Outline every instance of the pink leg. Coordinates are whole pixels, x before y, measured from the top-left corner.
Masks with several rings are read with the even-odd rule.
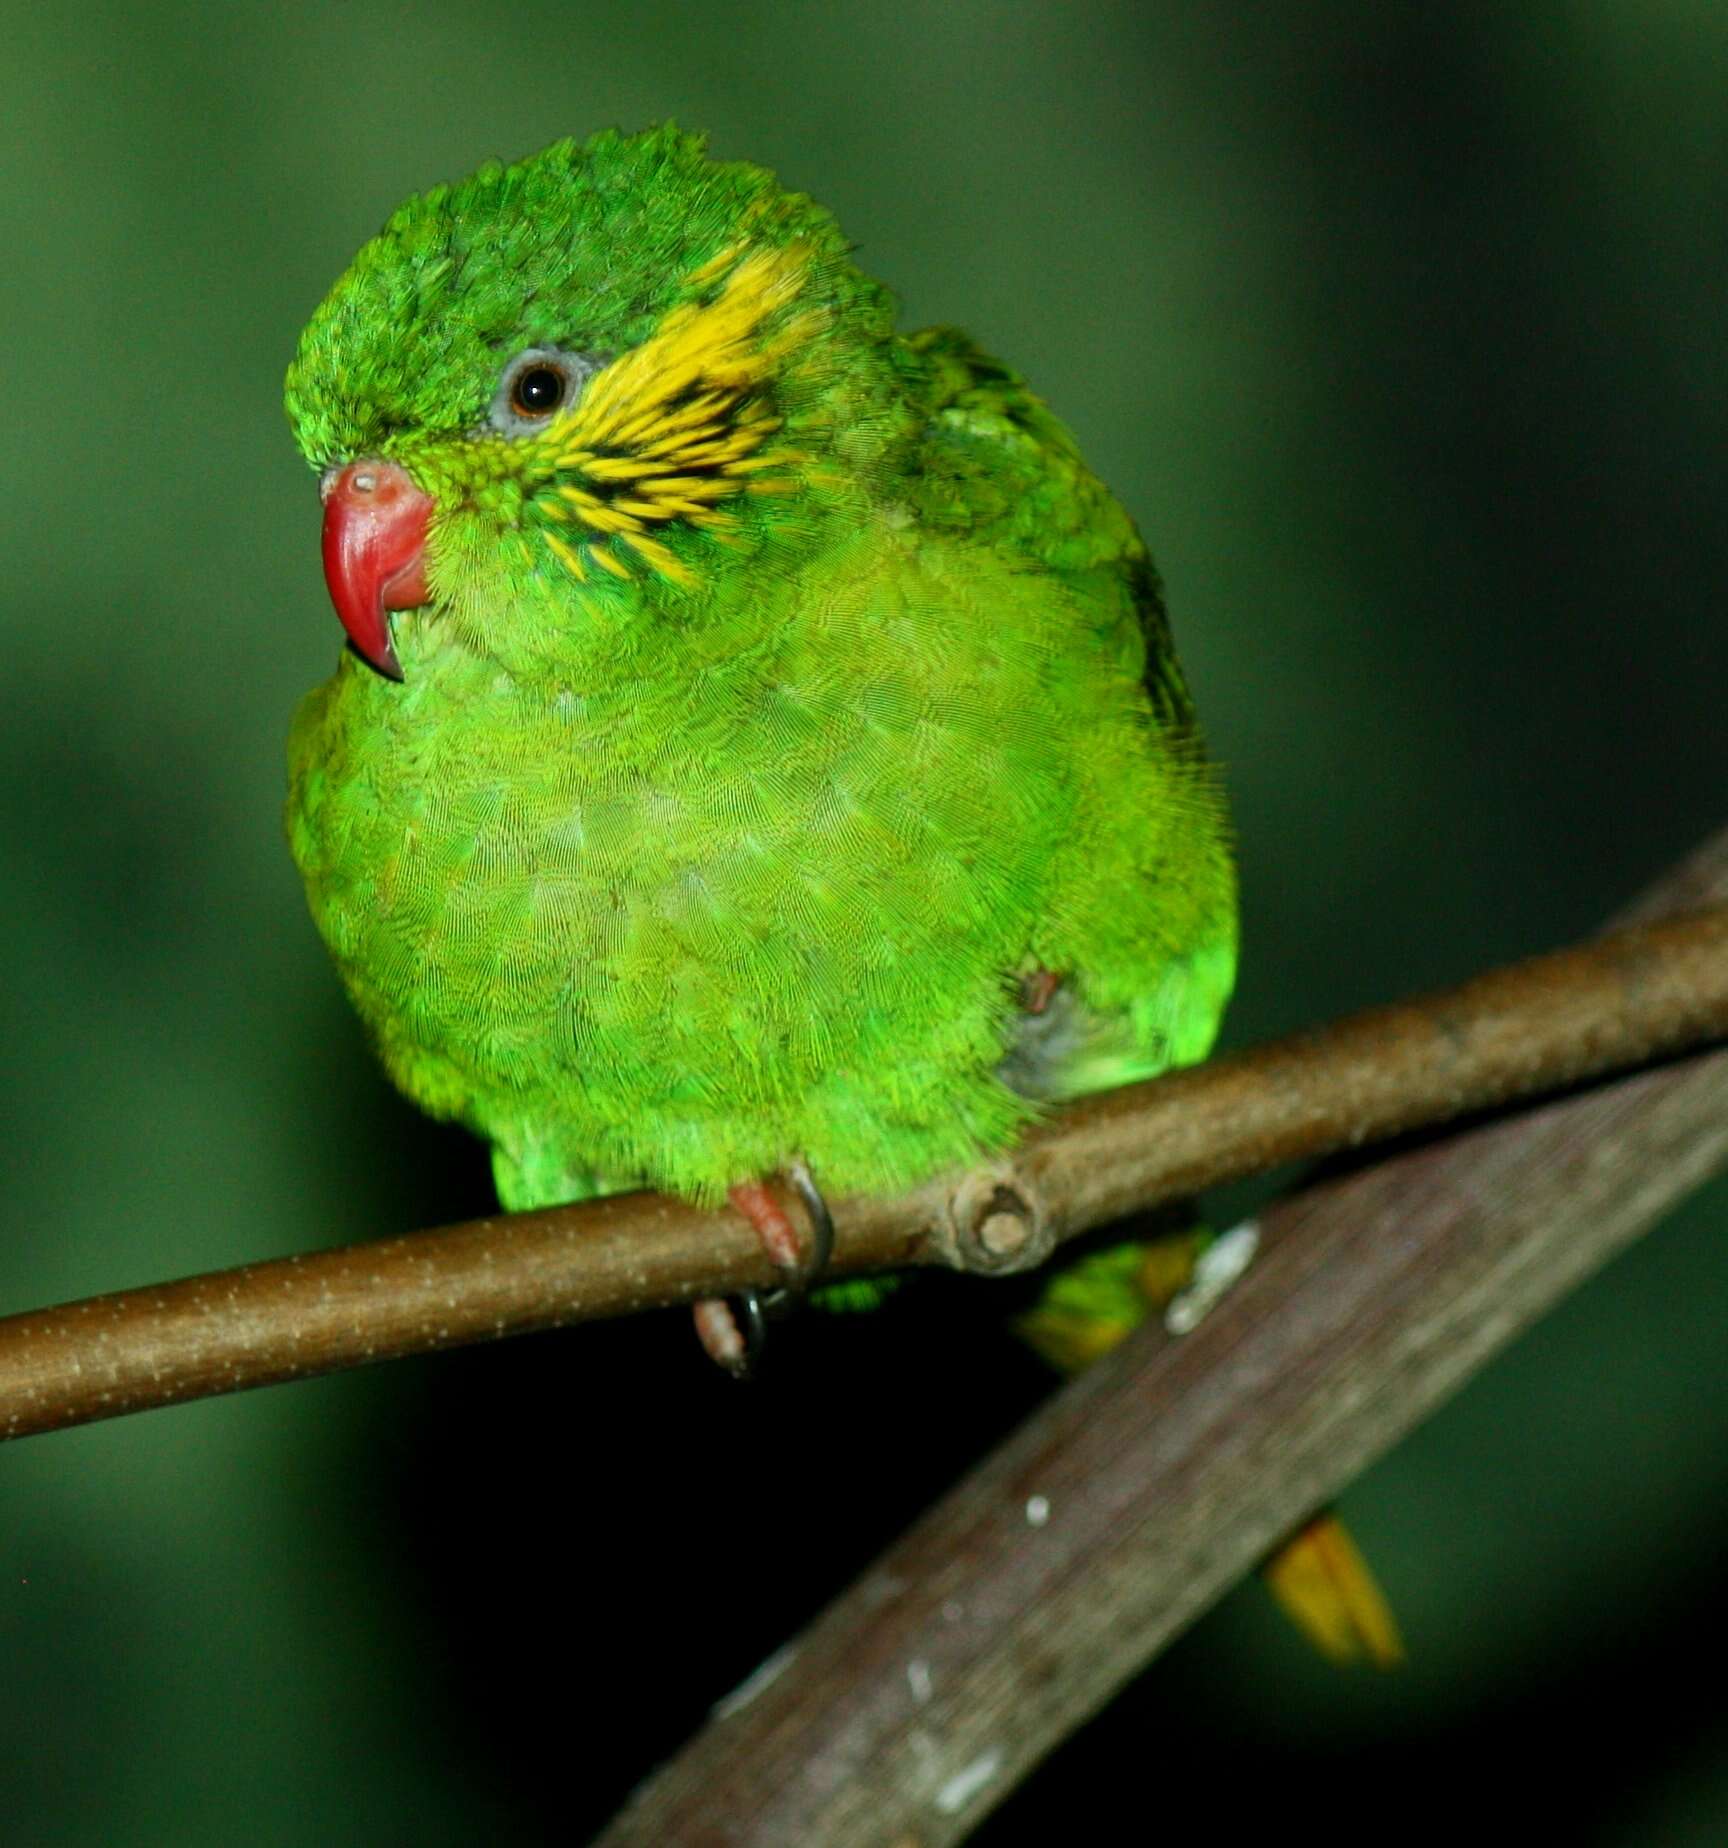
[[[729,1189],[729,1200],[733,1207],[754,1229],[767,1255],[782,1270],[797,1271],[804,1261],[799,1236],[789,1217],[764,1182],[752,1181],[738,1184]]]

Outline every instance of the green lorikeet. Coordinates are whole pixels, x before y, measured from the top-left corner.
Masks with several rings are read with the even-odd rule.
[[[709,1203],[731,1196],[782,1264],[796,1265],[799,1240],[764,1182],[795,1167],[836,1193],[896,1190],[1008,1144],[1045,1102],[1143,1077],[1207,1052],[1234,975],[1236,907],[1224,799],[1199,737],[1144,544],[1063,427],[1015,374],[952,329],[897,333],[891,297],[857,268],[830,214],[754,166],[710,161],[699,140],[670,129],[559,145],[409,201],[363,249],[308,325],[286,382],[295,439],[322,480],[326,577],[353,648],[300,708],[292,734],[288,828],[317,924],[394,1080],[416,1103],[487,1138],[503,1204],[526,1209],[642,1182]],[[736,1332],[713,1304],[698,1321],[720,1358],[736,1358]]]

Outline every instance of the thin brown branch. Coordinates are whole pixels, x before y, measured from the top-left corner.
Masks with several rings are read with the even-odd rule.
[[[1052,1400],[870,1568],[861,1580],[730,1700],[678,1758],[649,1780],[602,1839],[606,1848],[703,1841],[757,1848],[942,1848],[962,1840],[1056,1743],[1082,1723],[1271,1547],[1577,1283],[1728,1161],[1728,1050],[1701,1055],[1403,1153],[1285,1200],[1262,1220],[1262,1253],[1247,1277],[1196,1332],[1177,1341],[1151,1326]],[[1650,894],[1640,910],[1728,895],[1728,835]]]
[[[1044,1259],[1056,1242],[1139,1209],[1237,1177],[1624,1069],[1728,1035],[1728,909],[1715,889],[1695,894],[1700,909],[1487,974],[1454,988],[1088,1100],[1057,1113],[1008,1158],[898,1198],[836,1201],[836,1273],[941,1262],[980,1272],[1016,1270]],[[754,1235],[734,1213],[709,1214],[657,1195],[634,1194],[546,1212],[504,1216],[132,1290],[0,1319],[0,1436],[13,1437],[391,1358],[678,1302],[772,1280]]]

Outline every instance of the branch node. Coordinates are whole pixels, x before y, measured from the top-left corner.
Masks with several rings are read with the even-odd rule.
[[[1005,1275],[1038,1267],[1053,1253],[1057,1242],[1056,1225],[1044,1201],[1008,1163],[999,1163],[970,1171],[961,1179],[949,1201],[946,1214],[932,1230],[932,1240],[944,1263],[972,1274]]]

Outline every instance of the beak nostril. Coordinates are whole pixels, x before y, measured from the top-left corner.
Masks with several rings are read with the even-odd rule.
[[[354,474],[351,479],[351,486],[356,492],[369,493],[373,492],[377,485],[377,477],[369,471],[362,471]]]

